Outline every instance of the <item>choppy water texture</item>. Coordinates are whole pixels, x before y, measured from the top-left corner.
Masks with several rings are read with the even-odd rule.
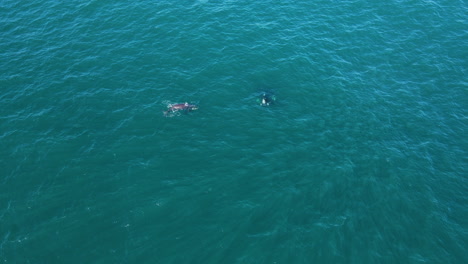
[[[0,227],[0,263],[407,263],[468,263],[467,102],[468,14],[465,0],[313,1],[163,1],[102,1],[4,0],[0,2]],[[164,118],[167,102],[186,102],[200,105],[197,111]],[[258,105],[258,95],[264,90],[276,95],[276,103],[266,108]]]

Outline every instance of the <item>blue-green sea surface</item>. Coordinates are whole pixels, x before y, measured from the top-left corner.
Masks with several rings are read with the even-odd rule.
[[[179,1],[33,0],[1,0],[0,12],[0,263],[204,263],[285,263],[468,263],[468,60],[468,4],[462,0],[312,1],[183,0]],[[164,116],[168,103],[198,104],[199,110],[189,112],[180,111]],[[258,102],[263,91],[276,97],[274,104],[261,107]]]

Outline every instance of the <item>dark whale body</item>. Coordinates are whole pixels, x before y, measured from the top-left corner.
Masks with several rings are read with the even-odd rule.
[[[262,106],[268,106],[273,103],[276,99],[274,95],[275,94],[272,94],[264,92],[259,99],[261,107]]]

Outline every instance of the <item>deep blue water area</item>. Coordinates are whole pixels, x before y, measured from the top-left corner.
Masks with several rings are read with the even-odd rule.
[[[0,251],[0,263],[364,263],[468,263],[468,225],[468,87],[467,83],[468,5],[461,0],[324,1],[185,0],[181,1],[1,0],[0,5]],[[198,110],[166,112],[169,105],[186,102],[198,106]],[[263,92],[277,98],[269,106],[260,106]]]

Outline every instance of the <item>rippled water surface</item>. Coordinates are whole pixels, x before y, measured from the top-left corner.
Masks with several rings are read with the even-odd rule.
[[[270,1],[219,0],[179,1],[104,1],[2,0],[0,8],[0,263],[464,263],[468,262],[468,178],[468,161],[467,10],[464,0],[406,1]],[[199,110],[163,116],[168,103],[195,103]],[[262,92],[273,94],[277,101],[266,107],[258,105]]]

